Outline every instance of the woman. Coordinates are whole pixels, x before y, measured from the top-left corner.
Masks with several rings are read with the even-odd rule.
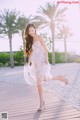
[[[28,24],[28,25],[25,30],[25,34],[26,46],[26,50],[25,48],[24,53],[25,57],[27,54],[29,58],[28,61],[28,63],[24,65],[24,75],[25,79],[29,85],[30,84],[31,84],[32,81],[32,84],[36,84],[38,88],[39,95],[40,101],[40,105],[38,109],[38,111],[40,111],[44,110],[45,106],[45,103],[43,97],[42,87],[42,83],[46,82],[45,81],[47,82],[49,80],[58,80],[62,81],[66,84],[68,84],[67,78],[66,80],[64,77],[60,76],[55,77],[51,75],[50,70],[50,64],[48,60],[48,51],[46,46],[41,36],[36,33],[36,29],[34,25],[32,24]]]

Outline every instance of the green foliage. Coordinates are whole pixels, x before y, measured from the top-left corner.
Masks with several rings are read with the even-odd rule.
[[[4,11],[1,11],[0,18],[0,24],[1,22],[0,27],[1,34],[9,35],[8,36],[8,37],[13,34],[18,33],[17,24],[17,20],[18,12],[15,10],[4,9]]]
[[[20,50],[16,52],[13,54],[14,60],[14,64],[15,66],[19,66],[24,65],[24,62],[23,51],[21,48]],[[5,52],[1,53],[0,54],[0,66],[10,66],[10,54]],[[56,63],[64,63],[64,62],[65,58],[64,60],[65,56],[64,58],[65,54],[62,52],[55,52],[55,59]],[[74,62],[75,61],[73,57],[68,54],[67,58],[68,58],[67,62]],[[52,63],[52,53],[50,52],[48,52],[48,57],[49,63],[53,64]],[[78,58],[77,57],[76,62],[80,63],[80,58]],[[28,57],[27,59],[26,57],[26,63],[27,61]]]
[[[14,65],[23,65],[23,50],[21,48],[19,52],[18,50],[15,54],[14,52],[13,58],[14,56]]]
[[[64,53],[60,52],[55,52],[55,62],[58,63],[64,63]],[[50,51],[48,54],[49,62],[52,63],[52,53]]]
[[[23,15],[19,17],[17,21],[17,26],[18,30],[23,31],[28,24],[29,24],[30,20],[30,17],[32,16],[30,16],[27,18]]]
[[[75,60],[77,61],[75,62],[80,63],[80,57]]]
[[[63,63],[64,61],[64,53],[60,52],[56,52],[55,55],[55,59],[56,63]]]
[[[58,63],[64,63],[65,61],[65,53],[63,52],[55,52],[55,62]],[[72,56],[68,53],[67,54],[67,61],[68,63],[75,62],[75,58],[76,57]],[[49,61],[52,65],[52,53],[50,51],[48,54]],[[80,62],[80,58],[76,60],[78,62]]]
[[[13,52],[14,62],[15,67],[16,66],[23,65],[24,64],[23,61],[24,63],[23,58],[24,58],[23,55],[23,50],[21,48],[20,51],[18,51],[14,53]],[[10,66],[10,54],[5,52],[1,52],[3,53],[0,53],[0,66]]]
[[[49,63],[52,63],[52,53],[50,52],[48,52],[48,57]]]
[[[1,53],[0,54],[0,66],[5,65],[9,65],[10,57],[9,53],[3,52]]]

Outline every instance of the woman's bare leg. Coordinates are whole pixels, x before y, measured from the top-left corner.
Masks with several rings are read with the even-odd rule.
[[[39,84],[37,85],[38,89],[39,97],[40,101],[40,105],[39,109],[42,109],[44,100],[43,95],[43,93],[42,84]],[[38,77],[38,79],[39,79],[39,78]]]
[[[42,85],[40,83],[38,86],[38,90],[40,102],[40,105],[42,105],[43,101],[43,96]]]
[[[58,80],[62,81],[66,84],[68,84],[68,80],[62,76],[60,76],[54,77],[53,75],[52,80]]]
[[[38,86],[39,97],[40,99],[40,105],[38,109],[38,111],[43,111],[45,108],[45,103],[43,98],[42,85],[40,83]]]

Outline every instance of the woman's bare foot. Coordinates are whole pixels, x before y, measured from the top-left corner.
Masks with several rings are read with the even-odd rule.
[[[66,84],[68,84],[68,80],[62,76],[58,76],[60,78],[58,79],[62,81]]]
[[[45,108],[45,102],[43,101],[42,105],[41,103],[38,109],[38,111],[42,112]]]

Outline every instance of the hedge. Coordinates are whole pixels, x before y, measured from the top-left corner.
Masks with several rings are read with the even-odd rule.
[[[14,52],[13,51],[14,65],[17,66],[24,65],[24,59],[23,54],[23,50],[20,49],[20,51]],[[10,54],[5,52],[1,52],[3,53],[0,53],[0,66],[10,66]],[[55,52],[55,63],[64,63],[64,53],[62,52]],[[52,63],[52,54],[53,53],[49,52],[48,53],[49,62]],[[73,58],[70,57],[70,55],[68,55],[68,61],[66,62],[74,62]],[[26,59],[27,61],[27,58]],[[78,59],[78,61],[79,61],[79,60]]]

